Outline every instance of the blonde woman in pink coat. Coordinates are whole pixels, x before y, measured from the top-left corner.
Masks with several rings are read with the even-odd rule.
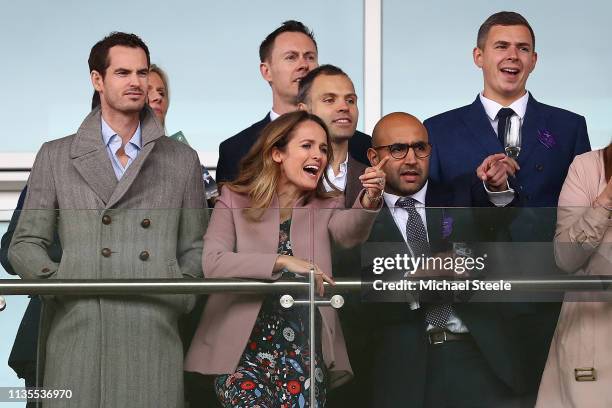
[[[322,295],[324,281],[333,285],[330,247],[332,241],[350,247],[365,241],[382,202],[381,198],[386,176],[380,169],[384,163],[366,170],[360,178],[364,189],[358,197],[353,207],[360,210],[342,211],[345,199],[337,193],[326,193],[322,180],[327,165],[333,158],[326,126],[319,118],[303,111],[284,114],[268,125],[243,161],[240,176],[235,182],[223,186],[205,235],[203,264],[206,278],[246,278],[274,280],[282,276],[305,277],[314,273],[318,293]],[[279,303],[279,296],[228,294],[213,294],[209,298],[186,359],[185,370],[213,377],[216,395],[224,407],[307,407],[313,387],[319,408],[325,406],[327,386],[336,386],[348,380],[352,374],[338,317],[335,310],[329,307],[318,307],[315,356],[310,356],[307,309],[301,306],[283,310]],[[309,368],[313,359],[315,366],[315,379],[310,379]]]
[[[537,403],[537,408],[607,408],[612,407],[612,297],[607,294],[593,292],[589,293],[568,293],[563,305],[540,386]],[[577,275],[612,275],[612,142],[607,148],[582,154],[576,157],[570,168],[559,199],[558,217],[555,241],[555,255],[558,266],[567,272]]]

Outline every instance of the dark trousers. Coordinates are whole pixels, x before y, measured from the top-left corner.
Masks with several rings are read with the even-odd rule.
[[[532,408],[535,402],[532,397],[521,397],[516,395],[493,371],[478,348],[474,341],[449,341],[442,344],[428,346],[427,382],[425,397],[425,407],[431,408]]]
[[[35,367],[33,370],[29,371],[27,375],[24,377],[25,383],[26,388],[31,388],[36,387],[36,372]],[[31,401],[26,403],[26,408],[36,408],[36,402]]]

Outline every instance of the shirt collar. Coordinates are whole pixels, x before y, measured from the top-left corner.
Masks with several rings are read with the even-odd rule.
[[[346,173],[348,164],[348,151],[345,160],[341,163],[339,167],[339,171],[338,176],[343,175]],[[332,175],[334,174],[333,170],[332,165],[328,165],[329,170],[330,170]]]
[[[421,206],[425,206],[426,197],[426,193],[428,185],[428,180],[421,189],[415,193],[406,197],[412,197]],[[384,192],[383,195],[386,205],[390,208],[396,207],[397,200],[404,197],[395,195],[390,193]]]
[[[480,100],[490,121],[496,120],[497,115],[500,109],[505,107],[497,102],[485,97],[482,92],[479,95]],[[522,119],[524,118],[526,110],[529,97],[529,92],[526,91],[524,95],[518,99],[507,107],[510,108]]]
[[[279,117],[282,116],[271,109],[270,112],[269,117],[270,115],[270,120],[273,121]]]
[[[108,146],[114,136],[118,136],[116,132],[109,126],[105,120],[101,116],[101,128],[102,136],[105,146]],[[129,141],[129,142],[135,146],[140,150],[142,147],[141,126],[140,122],[135,132]]]

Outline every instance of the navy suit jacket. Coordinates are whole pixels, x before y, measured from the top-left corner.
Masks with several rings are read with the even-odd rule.
[[[502,275],[527,278],[549,274],[561,274],[555,264],[551,242],[554,236],[558,198],[569,167],[575,156],[591,150],[584,117],[568,111],[537,102],[530,93],[522,129],[521,151],[518,160],[521,169],[517,172],[513,186],[522,198],[510,228],[512,246],[499,246],[493,249],[512,261],[500,264],[497,268]],[[504,151],[491,124],[478,95],[472,104],[427,119],[424,123],[428,131],[433,150],[430,165],[430,178],[447,184],[463,174],[471,172],[489,155]],[[537,389],[557,322],[561,299],[559,293],[525,293],[526,302],[534,299],[547,300],[552,303],[523,303],[523,314],[515,321],[517,331],[531,334],[518,339],[518,345],[521,349],[518,357],[525,367],[524,380],[528,388]],[[518,244],[522,242],[537,243],[526,246]],[[546,141],[544,134],[550,135]]]
[[[222,142],[219,147],[219,157],[216,172],[216,177],[217,183],[232,181],[238,177],[240,161],[248,152],[255,143],[262,130],[270,121],[270,116],[268,113],[263,119]],[[349,152],[352,157],[358,161],[368,166],[367,150],[371,145],[371,137],[361,132],[357,131],[349,141]]]
[[[537,102],[530,93],[522,130],[522,144],[518,162],[521,168],[516,175],[516,180],[523,202],[524,207],[556,207],[559,195],[569,167],[575,156],[591,150],[584,117],[568,111]],[[443,183],[450,183],[460,175],[473,172],[487,156],[504,151],[478,97],[472,104],[440,114],[424,121],[433,147],[430,166],[430,179]],[[548,147],[540,140],[542,132],[548,132],[554,139],[554,146]]]

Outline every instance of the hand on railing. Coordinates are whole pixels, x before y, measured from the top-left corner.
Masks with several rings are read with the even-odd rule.
[[[311,274],[314,274],[317,293],[322,297],[324,294],[324,282],[334,285],[335,283],[331,277],[327,275],[315,264],[293,256],[285,255],[280,255],[277,259],[274,269],[275,272],[279,272],[285,269],[290,272],[307,276]]]

